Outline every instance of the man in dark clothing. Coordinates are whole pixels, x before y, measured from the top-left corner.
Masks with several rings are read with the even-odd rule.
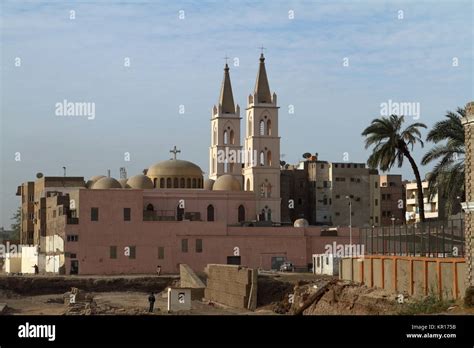
[[[149,306],[149,312],[152,313],[154,309],[155,297],[153,292],[152,291],[149,297],[148,296]]]
[[[39,268],[36,264],[32,267],[34,267],[34,271],[35,275],[39,274]]]

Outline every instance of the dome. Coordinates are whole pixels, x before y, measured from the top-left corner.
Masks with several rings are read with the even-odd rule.
[[[131,187],[127,185],[127,180],[129,179],[123,178],[125,179],[120,179],[118,180],[122,187],[123,188],[129,188]]]
[[[213,188],[213,186],[215,182],[213,179],[208,179],[204,181],[204,187],[202,187],[206,190],[212,190]]]
[[[193,163],[188,161],[182,160],[173,159],[160,162],[150,166],[147,172],[147,176],[151,177],[162,176],[197,176],[202,177],[202,171],[200,167]]]
[[[239,182],[236,178],[231,175],[227,174],[218,177],[213,186],[213,190],[215,191],[219,190],[220,191],[241,191],[241,186]]]
[[[118,188],[122,188],[122,186],[120,183],[120,182],[113,178],[109,177],[104,177],[95,182],[93,186],[92,185],[92,189],[107,189]]]
[[[87,181],[86,186],[88,188],[92,188],[92,187],[95,183],[96,182],[101,179],[107,177],[103,175],[96,175],[98,176],[93,176]]]
[[[133,176],[127,180],[127,187],[133,188],[136,189],[153,189],[153,184],[150,178],[142,174],[137,175]]]
[[[295,220],[294,223],[294,227],[308,227],[309,225],[308,221],[306,219],[302,218]]]

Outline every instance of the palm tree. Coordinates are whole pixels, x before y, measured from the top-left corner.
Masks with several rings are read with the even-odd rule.
[[[429,193],[431,198],[438,192],[438,197],[442,197],[446,199],[447,214],[451,214],[458,203],[459,198],[463,199],[465,195],[464,178],[464,170],[465,140],[462,120],[465,116],[465,109],[457,107],[457,113],[448,111],[445,119],[436,123],[427,135],[427,140],[437,144],[423,156],[422,163],[424,165],[434,161],[438,161],[434,167],[429,179]]]
[[[402,130],[402,126],[404,122],[404,116],[391,115],[390,117],[385,117],[374,119],[368,127],[362,132],[362,136],[366,136],[365,144],[366,149],[372,145],[375,145],[367,162],[370,168],[378,168],[383,171],[388,171],[397,163],[398,167],[402,167],[405,156],[409,162],[415,175],[417,185],[419,213],[421,222],[425,222],[424,205],[424,201],[421,177],[416,163],[411,154],[415,144],[419,142],[422,148],[424,146],[419,128],[427,128],[425,124],[421,123],[414,123]]]

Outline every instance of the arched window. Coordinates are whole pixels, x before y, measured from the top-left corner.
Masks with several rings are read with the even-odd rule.
[[[259,124],[259,135],[261,135],[261,136],[265,135],[265,123],[262,119]]]
[[[233,130],[231,130],[230,133],[230,144],[234,145],[235,143],[235,135]]]
[[[260,197],[265,197],[266,193],[266,184],[264,183],[263,182],[260,186]]]
[[[185,187],[189,188],[193,187],[191,185],[191,178],[187,178],[187,186]]]
[[[176,215],[177,221],[182,221],[183,219],[184,212],[184,208],[182,208],[178,205],[176,209],[177,217]]]
[[[213,205],[209,205],[207,208],[207,221],[214,221],[214,209]]]
[[[251,117],[249,117],[248,122],[248,128],[247,132],[249,136],[250,136],[254,135],[251,133],[253,133],[252,128],[252,121]]]
[[[270,118],[267,122],[267,135],[269,135],[270,137],[271,133],[271,121]]]
[[[196,183],[196,178],[193,178],[192,181],[192,188],[196,188],[197,182]]]
[[[171,188],[172,186],[171,178],[167,178],[166,181],[166,186],[167,188]]]
[[[154,208],[153,203],[152,205],[151,203],[147,205],[146,208],[147,211],[154,211]]]
[[[272,219],[272,213],[271,209],[268,209],[267,214],[267,221],[271,221]]]
[[[165,179],[164,178],[160,178],[160,188],[164,188],[165,186]]]
[[[238,222],[242,222],[245,221],[245,209],[243,205],[240,205],[238,208]]]
[[[180,188],[185,188],[185,179],[184,178],[180,178]]]
[[[272,165],[272,158],[271,151],[268,151],[267,154],[267,165],[270,166]]]
[[[260,154],[260,166],[264,166],[265,164],[265,156],[263,151],[261,151]]]
[[[213,144],[216,144],[217,140],[217,132],[216,127],[214,127],[213,132]]]
[[[157,186],[156,187],[157,179],[158,178],[154,178],[153,181],[153,187],[156,188]]]
[[[224,144],[228,144],[228,135],[227,130],[225,130],[223,136],[224,140]]]
[[[251,180],[247,179],[246,187],[246,191],[250,191],[251,190],[250,181]]]
[[[178,183],[178,178],[174,178],[173,183],[173,188],[179,188]]]

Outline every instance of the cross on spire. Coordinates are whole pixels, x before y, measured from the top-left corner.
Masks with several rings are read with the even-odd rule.
[[[266,48],[262,45],[261,47],[257,47],[261,50],[261,54],[263,55],[265,49],[266,51]]]
[[[177,158],[177,153],[181,153],[181,150],[177,149],[176,144],[173,149],[168,152],[173,153],[173,157],[175,157],[172,159],[176,160]]]
[[[231,58],[227,56],[227,53],[224,58],[223,56],[224,61],[225,60],[227,66],[228,62],[228,58],[229,59]]]

